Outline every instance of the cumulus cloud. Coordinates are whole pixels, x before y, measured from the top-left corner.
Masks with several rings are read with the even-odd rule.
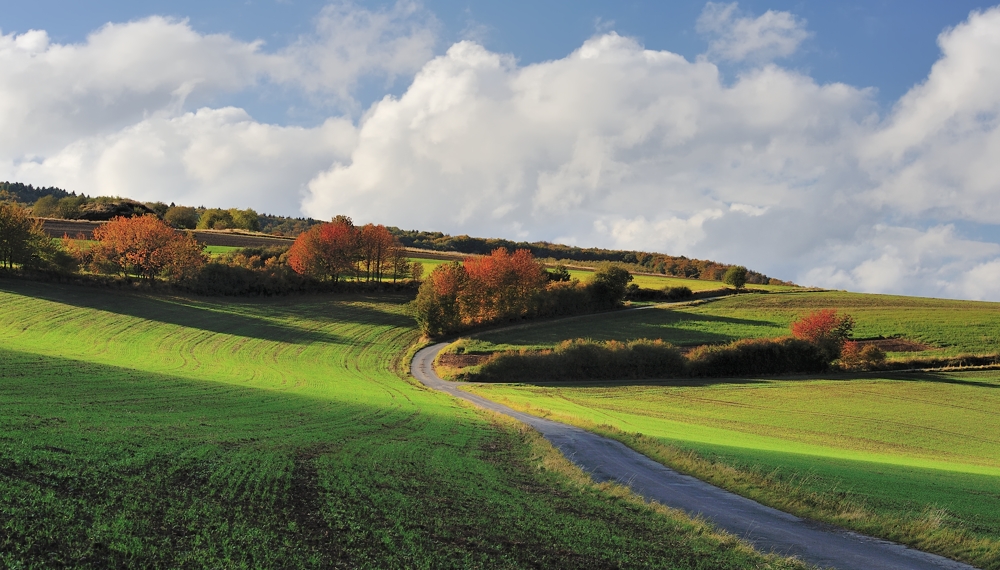
[[[40,30],[0,38],[0,177],[100,194],[117,194],[182,203],[246,207],[325,218],[338,214],[410,228],[657,251],[736,263],[806,284],[859,290],[1000,300],[1000,244],[962,236],[963,223],[996,224],[1000,141],[1000,9],[979,12],[938,38],[943,54],[924,81],[881,118],[870,88],[823,83],[772,62],[793,53],[809,35],[802,20],[786,12],[742,13],[735,4],[708,3],[697,28],[712,38],[708,54],[691,61],[671,52],[647,50],[635,40],[604,31],[564,58],[525,66],[474,41],[461,41],[434,58],[436,21],[418,5],[405,2],[375,13],[341,3],[319,13],[314,31],[282,48],[197,32],[186,22],[155,17],[102,27],[80,44],[55,44]],[[354,86],[364,77],[413,79],[402,95],[377,101],[357,119],[336,116],[310,128],[262,124],[240,108],[211,105],[221,97],[272,84],[295,91],[321,108],[352,109]],[[734,81],[722,81],[716,61],[744,63]]]
[[[0,178],[55,185],[90,194],[112,194],[224,205],[244,205],[284,212],[295,211],[306,182],[331,162],[345,156],[356,134],[350,120],[333,118],[309,129],[260,124],[237,108],[198,108],[223,97],[269,84],[295,89],[327,105],[353,106],[352,89],[361,77],[392,77],[414,72],[433,55],[436,21],[414,3],[401,2],[390,8],[373,12],[347,4],[330,5],[317,16],[314,30],[287,46],[268,51],[261,41],[242,41],[225,34],[200,34],[186,21],[154,16],[132,22],[106,24],[78,44],[53,44],[45,31],[0,35],[0,132]]]
[[[810,36],[804,20],[795,16],[789,12],[769,10],[756,18],[745,14],[740,11],[736,2],[726,4],[708,1],[697,22],[697,31],[712,38],[707,54],[710,58],[726,61],[766,61],[789,56],[796,52],[800,44]]]

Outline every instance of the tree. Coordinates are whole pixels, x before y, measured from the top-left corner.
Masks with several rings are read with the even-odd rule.
[[[232,228],[249,230],[250,231],[259,231],[260,227],[259,214],[254,210],[249,208],[242,210],[231,208],[228,212]]]
[[[367,281],[381,281],[384,270],[389,267],[393,256],[396,250],[402,247],[394,236],[382,225],[367,224],[359,231],[359,247],[360,261]]]
[[[424,270],[423,262],[415,261],[410,265],[409,273],[410,271],[410,278],[414,281],[420,281],[423,276]]]
[[[468,285],[460,294],[463,319],[472,323],[485,323],[522,316],[528,312],[537,293],[543,289],[547,280],[545,270],[526,249],[518,249],[511,255],[506,248],[497,248],[488,256],[466,259],[464,265],[468,278]]]
[[[588,286],[593,301],[597,307],[617,307],[623,303],[627,290],[627,286],[633,279],[632,275],[620,265],[606,264],[595,272]]]
[[[31,265],[38,260],[41,249],[49,239],[42,229],[40,221],[32,218],[28,210],[12,202],[0,202],[0,267],[11,268],[17,265]]]
[[[199,215],[196,209],[192,207],[180,206],[173,206],[168,208],[163,216],[165,220],[176,228],[183,229],[195,229],[198,225],[199,219]]]
[[[127,277],[134,276],[150,282],[157,276],[180,277],[195,271],[206,262],[201,247],[191,235],[177,232],[153,214],[137,217],[117,217],[95,229],[92,236],[99,242],[91,250],[91,267],[102,272],[115,272]]]
[[[835,309],[822,309],[810,313],[793,322],[790,327],[793,337],[811,342],[823,350],[831,362],[839,358],[844,344],[849,338],[855,325],[854,318],[847,314],[839,315]]]
[[[457,262],[437,266],[419,288],[418,294],[413,303],[416,320],[424,333],[433,337],[456,331],[463,324],[459,301],[460,291],[467,286],[468,276],[464,267]]]
[[[227,229],[234,227],[231,213],[229,211],[216,208],[212,208],[204,211],[200,217],[197,225],[197,229],[214,229],[218,230]]]
[[[742,290],[746,283],[748,271],[746,267],[742,266],[730,266],[726,271],[722,279],[723,283],[731,286],[738,290]]]
[[[353,271],[358,257],[358,246],[357,231],[349,218],[339,217],[332,222],[316,225],[299,235],[289,251],[288,260],[293,270],[300,274],[320,279],[332,278],[335,282],[345,273]]]
[[[46,195],[37,200],[32,207],[32,213],[35,217],[44,218],[50,218],[56,216],[58,209],[58,199],[52,195]]]

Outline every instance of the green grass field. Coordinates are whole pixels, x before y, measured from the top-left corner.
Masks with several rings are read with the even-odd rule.
[[[796,567],[787,561],[765,561],[735,544],[608,489],[582,484],[552,466],[552,456],[531,435],[399,378],[394,368],[418,335],[401,297],[311,296],[254,302],[162,297],[98,289],[0,280],[0,557],[0,566],[12,568],[73,567],[310,567],[433,568],[502,567]]]
[[[215,256],[240,250],[245,248],[234,246],[226,246],[212,245],[208,245],[204,247],[204,252],[210,255]]]
[[[812,380],[680,381],[629,385],[476,385],[469,390],[535,413],[552,416],[610,434],[671,465],[777,507],[934,550],[992,568],[1000,568],[1000,372],[981,372],[846,376]],[[855,316],[857,337],[900,336],[931,345],[931,350],[889,356],[952,355],[966,353],[996,353],[1000,347],[1000,304],[832,292],[804,292],[728,297],[688,307],[660,307],[533,324],[482,334],[464,342],[467,352],[482,353],[520,348],[541,349],[571,338],[615,339],[658,338],[683,346],[787,335],[789,322],[814,309],[834,308]]]
[[[513,347],[541,348],[554,346],[563,340],[578,338],[591,338],[597,340],[648,338],[659,339],[681,346],[724,343],[743,338],[779,337],[789,334],[789,323],[815,309],[832,308],[853,315],[857,323],[854,336],[858,338],[888,337],[899,336],[932,346],[932,350],[905,354],[912,357],[953,355],[967,353],[986,354],[1000,352],[1000,304],[994,303],[835,292],[797,292],[793,293],[738,295],[687,307],[658,306],[640,310],[595,315],[563,322],[555,321],[478,335],[481,351],[489,351],[488,344],[502,345],[501,349]]]
[[[603,424],[618,430],[618,435],[641,433],[667,449],[662,458],[666,463],[780,508],[959,557],[990,568],[1000,567],[1000,372],[920,374],[829,380],[779,380],[670,385],[572,387],[568,386],[476,385],[466,389],[520,409],[594,428]],[[700,461],[693,461],[686,454],[692,451]]]

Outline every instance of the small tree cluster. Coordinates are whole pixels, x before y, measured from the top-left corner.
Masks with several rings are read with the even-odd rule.
[[[500,247],[488,256],[437,266],[423,284],[414,303],[416,317],[423,331],[430,336],[438,336],[474,326],[529,317],[573,314],[616,307],[622,304],[631,275],[621,267],[609,265],[594,274],[591,282],[585,285],[574,279],[568,282],[550,280],[545,270],[526,249],[511,253]]]
[[[362,276],[367,281],[381,281],[391,275],[393,281],[406,277],[412,270],[404,249],[397,239],[382,225],[369,224],[357,229],[349,217],[337,216],[332,222],[316,225],[299,235],[289,251],[288,262],[295,272],[318,279],[336,281],[352,276],[359,280]]]
[[[4,200],[4,195],[0,191],[0,267],[9,268],[15,267],[52,269],[63,271],[71,269],[74,263],[73,259],[61,249],[56,241],[46,235],[39,220],[32,218],[30,212],[17,204]]]
[[[200,268],[206,262],[201,247],[190,235],[178,232],[153,215],[131,218],[119,217],[95,229],[92,235],[98,243],[88,250],[76,249],[79,259],[94,271],[101,273],[114,273],[127,277],[134,276],[150,282],[159,275],[175,278],[189,275]]]

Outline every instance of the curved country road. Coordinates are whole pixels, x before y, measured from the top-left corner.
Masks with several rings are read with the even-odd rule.
[[[423,349],[414,356],[411,366],[413,376],[427,386],[519,420],[535,428],[568,458],[600,482],[612,480],[626,485],[645,498],[704,517],[718,527],[743,538],[762,551],[795,556],[814,565],[845,570],[897,570],[973,569],[971,566],[893,543],[800,518],[760,504],[672,470],[614,440],[608,439],[579,428],[519,412],[485,398],[460,390],[461,383],[444,381],[437,376],[432,366],[435,357],[447,344],[441,343]]]

